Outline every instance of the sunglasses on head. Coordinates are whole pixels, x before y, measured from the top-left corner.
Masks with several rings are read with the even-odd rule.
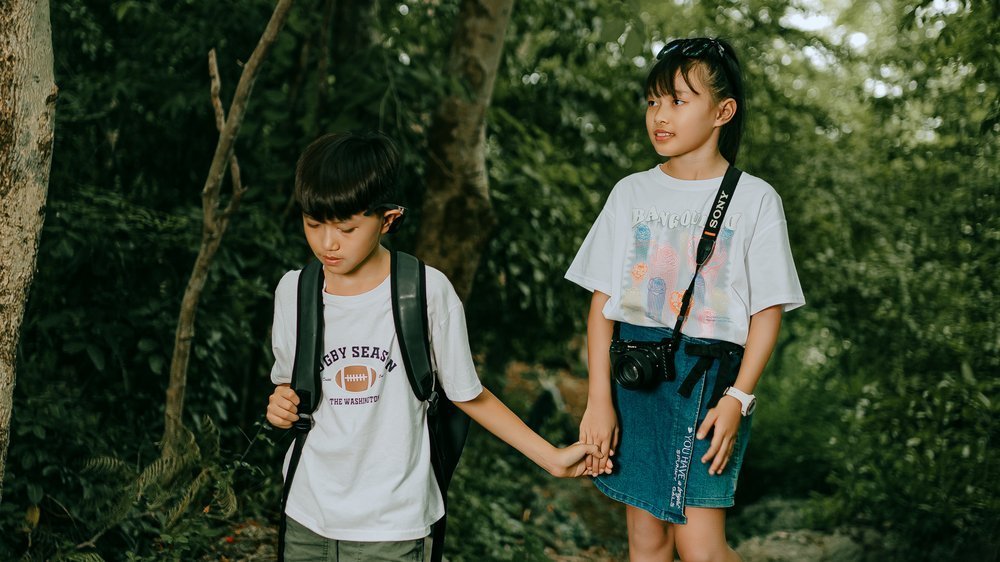
[[[707,54],[717,53],[720,58],[725,58],[725,49],[719,41],[715,39],[705,38],[690,38],[688,39],[677,39],[668,43],[660,50],[656,56],[658,60],[671,53],[677,52],[686,57],[693,58],[697,58]]]

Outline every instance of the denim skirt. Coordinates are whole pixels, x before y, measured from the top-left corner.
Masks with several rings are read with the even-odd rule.
[[[724,389],[735,381],[742,356],[742,347],[729,342],[683,336],[675,357],[676,379],[661,380],[655,388],[644,390],[630,390],[613,383],[613,397],[618,417],[620,439],[613,458],[614,466],[612,473],[595,477],[595,484],[604,494],[617,501],[645,510],[658,519],[677,524],[686,524],[685,507],[727,508],[733,505],[738,476],[750,434],[752,415],[742,419],[733,453],[721,474],[709,475],[708,469],[712,464],[700,462],[711,445],[712,432],[699,441],[696,432],[710,408],[714,407]],[[637,341],[659,341],[671,337],[672,329],[644,327],[620,323],[618,339]]]

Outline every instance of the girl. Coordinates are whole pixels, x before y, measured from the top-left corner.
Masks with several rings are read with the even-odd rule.
[[[599,490],[625,505],[631,561],[671,561],[675,548],[684,562],[741,560],[725,539],[725,508],[732,506],[738,473],[749,438],[757,382],[774,346],[783,312],[805,304],[790,251],[781,199],[767,182],[734,169],[746,112],[740,65],[730,43],[718,39],[698,38],[671,41],[661,50],[646,82],[646,128],[650,142],[665,162],[649,170],[628,176],[617,183],[565,277],[593,292],[588,322],[589,398],[580,428],[580,442],[599,445],[605,456],[589,460]],[[609,454],[616,454],[614,472],[602,475]]]

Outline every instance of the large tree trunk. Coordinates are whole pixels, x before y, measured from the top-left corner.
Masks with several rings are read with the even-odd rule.
[[[285,22],[293,0],[278,0],[270,19],[258,43],[242,71],[227,117],[224,113],[219,95],[218,73],[213,50],[209,57],[212,80],[212,97],[219,137],[213,159],[202,191],[203,215],[202,242],[182,302],[177,325],[168,386],[166,394],[164,434],[161,443],[161,456],[165,458],[178,456],[183,446],[184,433],[183,412],[188,368],[194,335],[194,325],[201,294],[207,279],[209,267],[220,244],[230,218],[237,209],[244,190],[239,177],[239,169],[234,157],[235,141],[243,120],[247,103],[262,62]],[[220,191],[227,167],[230,171],[233,182],[233,194],[225,209],[220,209]]]
[[[51,32],[48,0],[1,0],[0,5],[0,498],[9,441],[16,359],[20,328],[31,282],[34,276],[38,243],[43,221],[50,169],[54,127],[54,114],[57,89],[54,82]]]
[[[468,92],[454,92],[443,100],[436,113],[428,135],[429,153],[426,180],[427,189],[419,235],[418,252],[424,261],[443,271],[450,278],[460,297],[466,298],[470,292],[481,254],[495,223],[495,218],[490,200],[485,161],[485,117],[490,101],[503,47],[504,37],[510,18],[513,0],[463,0],[452,40],[448,71],[468,88]]]

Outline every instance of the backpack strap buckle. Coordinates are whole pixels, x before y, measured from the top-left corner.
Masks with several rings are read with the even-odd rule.
[[[297,431],[302,432],[307,432],[311,430],[314,425],[314,420],[311,414],[304,413],[300,413],[297,421],[293,423],[292,427]]]
[[[427,411],[429,416],[435,415],[437,411],[440,400],[439,394],[436,390],[432,390],[430,394],[427,399],[428,407]]]

